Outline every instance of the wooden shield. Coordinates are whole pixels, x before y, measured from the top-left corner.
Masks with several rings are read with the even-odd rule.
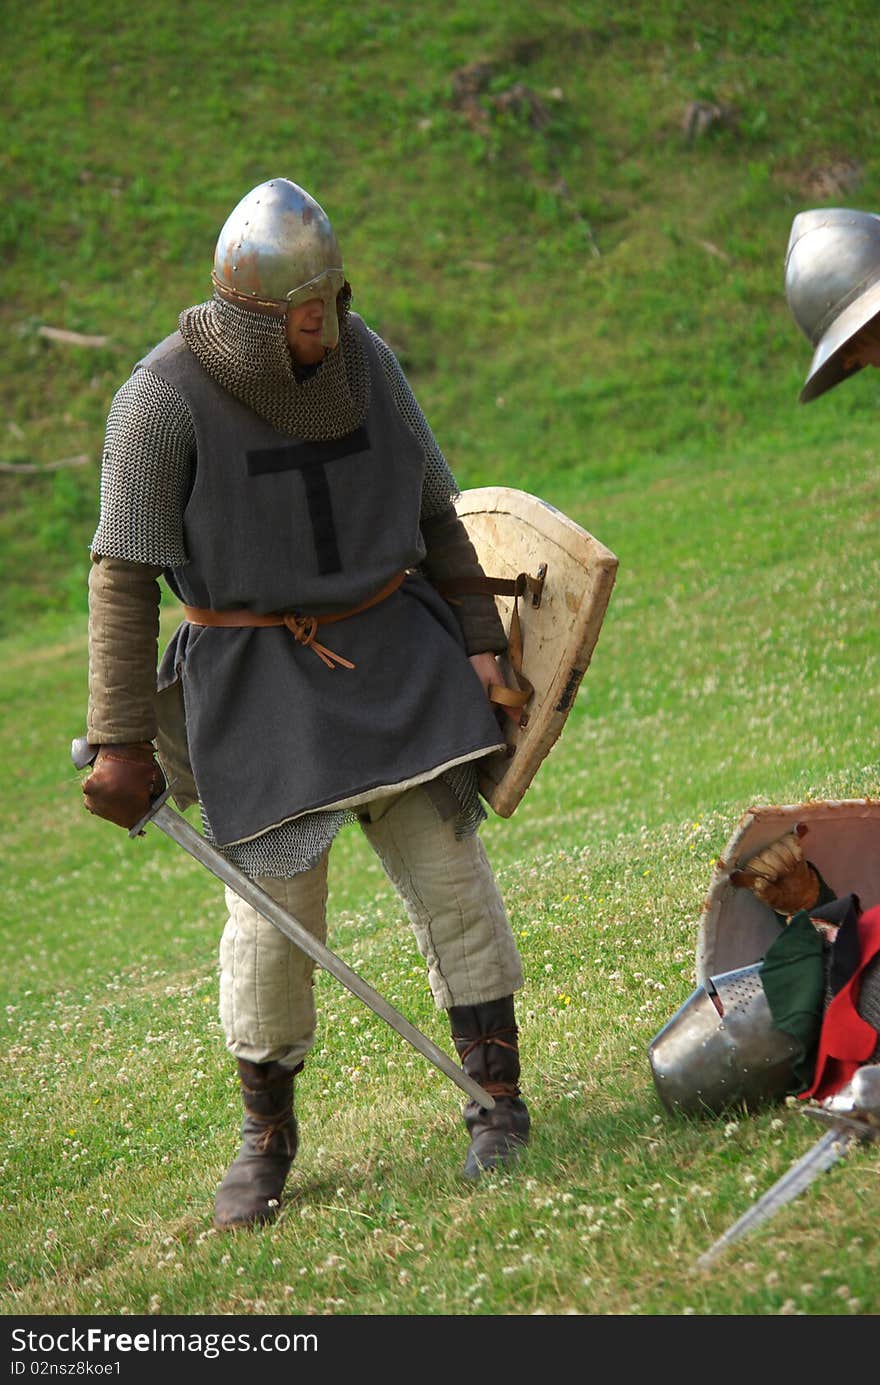
[[[593,653],[615,579],[618,561],[612,552],[567,516],[533,495],[511,488],[487,487],[462,492],[456,506],[487,576],[510,580],[525,572],[532,580],[528,591],[517,599],[523,639],[522,671],[535,690],[517,725],[507,715],[503,718],[508,749],[481,760],[480,791],[498,816],[509,817],[520,802],[546,755],[559,737]],[[514,597],[498,596],[496,600],[506,630],[510,628]],[[509,668],[504,668],[509,682],[515,683]]]
[[[704,984],[709,977],[756,963],[779,934],[780,926],[775,912],[748,889],[731,884],[730,873],[744,865],[747,859],[802,823],[806,829],[799,846],[805,858],[814,864],[830,888],[838,895],[858,894],[863,911],[880,903],[880,801],[864,800],[818,800],[797,804],[753,807],[741,817],[714,870],[698,925],[696,972],[698,986]]]

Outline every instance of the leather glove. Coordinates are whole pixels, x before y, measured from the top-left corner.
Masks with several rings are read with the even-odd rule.
[[[129,830],[146,815],[153,801],[165,788],[165,779],[154,757],[154,746],[148,742],[127,744],[110,744],[101,747],[96,758],[93,771],[81,784],[87,810]]]
[[[730,878],[733,885],[747,887],[760,899],[774,910],[787,916],[816,905],[820,891],[819,879],[815,871],[803,857],[798,839],[807,831],[804,825],[800,824],[794,831],[783,836],[748,859],[742,869],[732,872]]]

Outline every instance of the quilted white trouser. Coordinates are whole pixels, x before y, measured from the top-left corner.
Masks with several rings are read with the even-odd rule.
[[[456,839],[453,816],[444,816],[430,787],[421,784],[396,796],[382,798],[359,809],[361,826],[405,904],[421,954],[427,965],[429,983],[437,1008],[477,1004],[511,994],[523,985],[520,959],[497,884],[477,834]],[[235,1056],[254,1062],[280,1061],[292,1067],[301,1061],[314,1043],[316,1019],[312,988],[313,962],[256,911],[227,888],[228,919],[220,944],[220,1014],[228,1048]],[[326,940],[327,852],[313,868],[287,879],[262,877],[256,882],[322,942]]]

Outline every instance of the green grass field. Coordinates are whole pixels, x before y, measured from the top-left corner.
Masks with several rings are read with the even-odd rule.
[[[878,1312],[877,1150],[859,1150],[705,1275],[693,1274],[695,1258],[818,1137],[817,1127],[786,1107],[704,1124],[667,1118],[654,1093],[645,1047],[692,989],[696,923],[715,860],[742,813],[753,803],[878,796],[878,378],[868,371],[804,409],[796,399],[811,353],[785,306],[781,267],[795,212],[818,204],[880,209],[875,63],[880,17],[868,0],[823,7],[636,0],[612,12],[598,3],[267,4],[246,20],[195,1],[184,8],[10,1],[0,107],[6,119],[0,310],[6,361],[0,446],[4,799],[0,964],[5,1022],[0,1147],[0,1314],[606,1315],[872,1315]],[[211,1230],[212,1191],[237,1145],[238,1095],[216,1016],[216,947],[224,915],[219,887],[157,832],[137,841],[84,813],[67,745],[83,728],[86,692],[85,588],[106,408],[129,368],[208,288],[212,247],[227,212],[248,187],[276,174],[295,178],[319,197],[338,229],[359,312],[394,346],[463,488],[504,483],[540,495],[586,527],[619,556],[619,575],[594,658],[562,737],[515,816],[484,826],[523,955],[528,981],[519,1001],[525,1089],[535,1138],[518,1173],[465,1185],[459,1093],[327,975],[317,977],[322,1032],[297,1088],[302,1144],[279,1221],[259,1233],[224,1237]],[[346,829],[332,852],[330,945],[427,1034],[452,1051],[398,903],[357,830]],[[681,121],[694,100],[731,108],[727,124],[688,142]],[[463,104],[461,71],[488,64],[474,101]],[[46,336],[45,327],[104,340],[97,346]]]

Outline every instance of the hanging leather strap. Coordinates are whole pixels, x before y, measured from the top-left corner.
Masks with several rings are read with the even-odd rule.
[[[402,584],[406,574],[404,570],[398,573],[375,594],[356,606],[345,611],[318,615],[304,615],[297,612],[262,614],[245,609],[215,610],[183,606],[185,618],[193,625],[227,627],[256,627],[285,626],[299,643],[311,649],[331,671],[336,665],[351,669],[356,666],[315,639],[318,626],[337,622],[359,614],[386,599]]]
[[[530,589],[531,581],[527,573],[519,573],[515,579],[496,578],[483,575],[446,579],[438,589],[442,596],[454,604],[457,596],[475,593],[495,595],[512,595],[514,599],[508,636],[508,661],[517,684],[515,689],[502,684],[491,684],[488,691],[489,699],[495,704],[513,708],[523,708],[534,694],[534,687],[522,672],[523,650],[523,636],[518,604],[520,597]]]

